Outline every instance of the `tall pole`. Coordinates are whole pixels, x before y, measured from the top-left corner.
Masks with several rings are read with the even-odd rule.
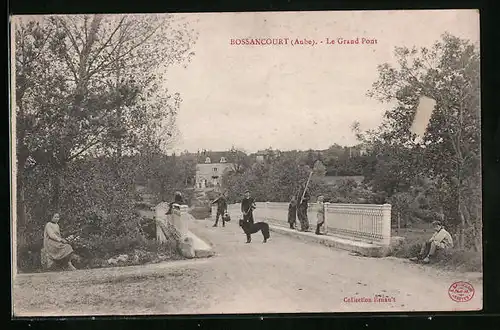
[[[309,183],[313,173],[313,171],[311,171],[309,175],[308,180],[307,180],[305,188],[302,194],[302,196],[300,202],[301,204],[303,201],[304,197],[307,190],[308,186]]]

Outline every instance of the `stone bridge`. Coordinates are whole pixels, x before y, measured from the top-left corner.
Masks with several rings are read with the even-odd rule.
[[[366,204],[338,204],[324,203],[326,234],[319,236],[309,232],[300,232],[289,228],[287,220],[288,216],[288,203],[272,202],[257,202],[254,214],[255,221],[265,221],[269,223],[273,231],[311,241],[315,241],[325,245],[358,253],[365,256],[376,257],[388,256],[391,247],[400,242],[401,238],[397,237],[391,238],[391,204],[382,205]],[[319,204],[310,203],[308,210],[308,218],[311,225],[315,226]],[[241,219],[240,204],[230,204],[227,209],[232,219]],[[215,206],[212,211],[212,218],[216,215]]]

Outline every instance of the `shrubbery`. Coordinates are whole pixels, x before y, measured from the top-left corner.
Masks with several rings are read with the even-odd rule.
[[[111,167],[111,159],[102,158],[76,162],[67,167],[61,179],[61,208],[57,210],[48,208],[49,201],[44,199],[43,184],[38,185],[38,189],[28,190],[34,192],[42,191],[41,198],[36,199],[34,194],[25,199],[29,217],[29,222],[18,225],[17,235],[18,239],[18,267],[20,271],[33,271],[40,267],[39,255],[43,242],[43,233],[45,224],[49,221],[54,212],[59,212],[61,216],[60,224],[62,236],[77,235],[81,238],[80,249],[92,259],[103,260],[118,254],[130,252],[136,250],[153,251],[159,249],[147,239],[154,239],[155,225],[151,220],[147,220],[140,216],[136,208],[136,198],[133,172],[127,167],[121,167],[116,163]],[[44,180],[44,176],[33,175],[28,182],[34,184]],[[169,253],[176,254],[175,249],[171,249]],[[93,262],[94,267],[102,264]]]

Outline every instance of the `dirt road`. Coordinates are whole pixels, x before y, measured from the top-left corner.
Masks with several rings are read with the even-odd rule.
[[[44,274],[22,275],[16,279],[14,295],[16,315],[81,315],[122,314],[263,313],[395,311],[479,310],[482,306],[482,280],[470,274],[441,272],[436,269],[393,258],[374,259],[350,255],[347,251],[335,250],[317,244],[303,242],[293,238],[271,233],[271,241],[262,245],[260,234],[254,235],[252,244],[245,244],[245,236],[235,222],[224,227],[211,228],[211,221],[198,221],[189,225],[194,232],[214,243],[217,256],[208,259],[132,267]],[[458,303],[451,300],[447,290],[454,281],[468,281],[475,287],[475,294],[472,300],[466,303]],[[384,302],[373,302],[376,294],[385,297]]]

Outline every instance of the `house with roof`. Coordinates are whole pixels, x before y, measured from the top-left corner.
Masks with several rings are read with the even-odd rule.
[[[205,152],[198,154],[198,162],[196,166],[196,171],[195,188],[201,190],[210,189],[217,190],[221,190],[222,179],[222,175],[233,168],[233,164],[231,161],[231,154],[228,152]]]

